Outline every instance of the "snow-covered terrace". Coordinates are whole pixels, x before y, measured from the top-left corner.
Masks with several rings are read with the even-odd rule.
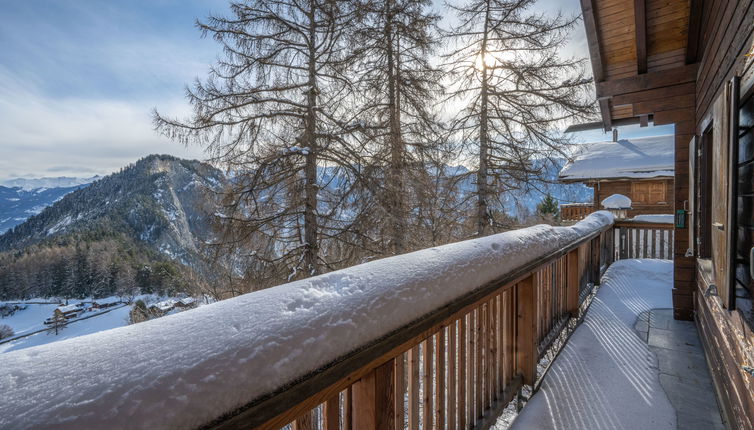
[[[581,319],[602,274],[616,259],[659,254],[661,242],[654,233],[672,228],[666,224],[617,225],[608,212],[597,212],[571,227],[537,226],[388,258],[264,290],[151,321],[0,355],[0,428],[280,428],[292,422],[295,428],[404,428],[446,428],[490,428],[524,385],[534,385],[542,376],[542,364],[566,331]],[[530,401],[535,407],[539,393]],[[579,365],[593,366],[588,359]]]
[[[630,139],[621,139],[616,142],[599,142],[583,144],[574,158],[567,163],[559,173],[559,179],[563,182],[577,182],[593,180],[658,178],[662,177],[673,178],[675,166],[674,151],[674,135],[668,135],[649,137]]]

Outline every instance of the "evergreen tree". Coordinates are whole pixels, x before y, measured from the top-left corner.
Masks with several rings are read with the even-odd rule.
[[[537,212],[540,216],[545,217],[550,217],[557,218],[559,215],[559,204],[557,200],[548,192],[542,200],[537,206]]]

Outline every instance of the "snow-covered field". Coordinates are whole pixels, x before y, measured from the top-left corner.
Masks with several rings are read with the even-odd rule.
[[[26,309],[16,311],[13,315],[0,319],[0,325],[8,325],[13,329],[14,335],[10,338],[15,340],[4,339],[0,345],[0,354],[73,338],[129,325],[129,314],[133,305],[122,303],[121,298],[115,296],[94,300],[100,303],[119,303],[112,307],[100,309],[89,309],[70,321],[55,334],[54,329],[44,323],[60,305],[46,299],[33,299],[26,302],[7,302],[9,304],[22,304]],[[144,301],[148,306],[169,303],[174,304],[180,300],[179,298],[162,297],[154,295],[141,295],[133,298],[133,302],[140,300]],[[162,306],[165,316],[179,312],[183,309]],[[68,300],[69,306],[84,302],[91,303],[93,299],[79,300]],[[52,303],[40,303],[48,301]],[[202,302],[194,302],[200,305]]]
[[[0,344],[0,353],[3,353],[63,340],[124,326],[129,324],[129,312],[132,306],[126,305],[119,305],[115,307],[94,312],[87,312],[81,315],[89,318],[72,321],[60,329],[57,335],[44,324],[44,320],[52,316],[54,309],[59,306],[55,304],[28,304],[26,309],[17,311],[14,315],[0,319],[0,324],[8,324],[15,332],[14,337],[39,330],[47,330],[9,342]]]

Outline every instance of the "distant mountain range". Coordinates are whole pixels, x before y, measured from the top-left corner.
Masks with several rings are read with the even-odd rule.
[[[27,179],[19,178],[0,181],[0,234],[20,224],[30,217],[39,213],[44,209],[62,198],[67,194],[85,186],[101,177],[95,176],[88,178],[74,178],[66,177]]]

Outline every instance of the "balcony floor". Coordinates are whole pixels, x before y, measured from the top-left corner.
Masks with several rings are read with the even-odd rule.
[[[673,321],[671,295],[673,272],[672,262],[665,260],[621,260],[614,263],[604,275],[601,287],[585,317],[546,375],[540,388],[513,423],[511,429],[724,429],[700,342],[693,322]]]

